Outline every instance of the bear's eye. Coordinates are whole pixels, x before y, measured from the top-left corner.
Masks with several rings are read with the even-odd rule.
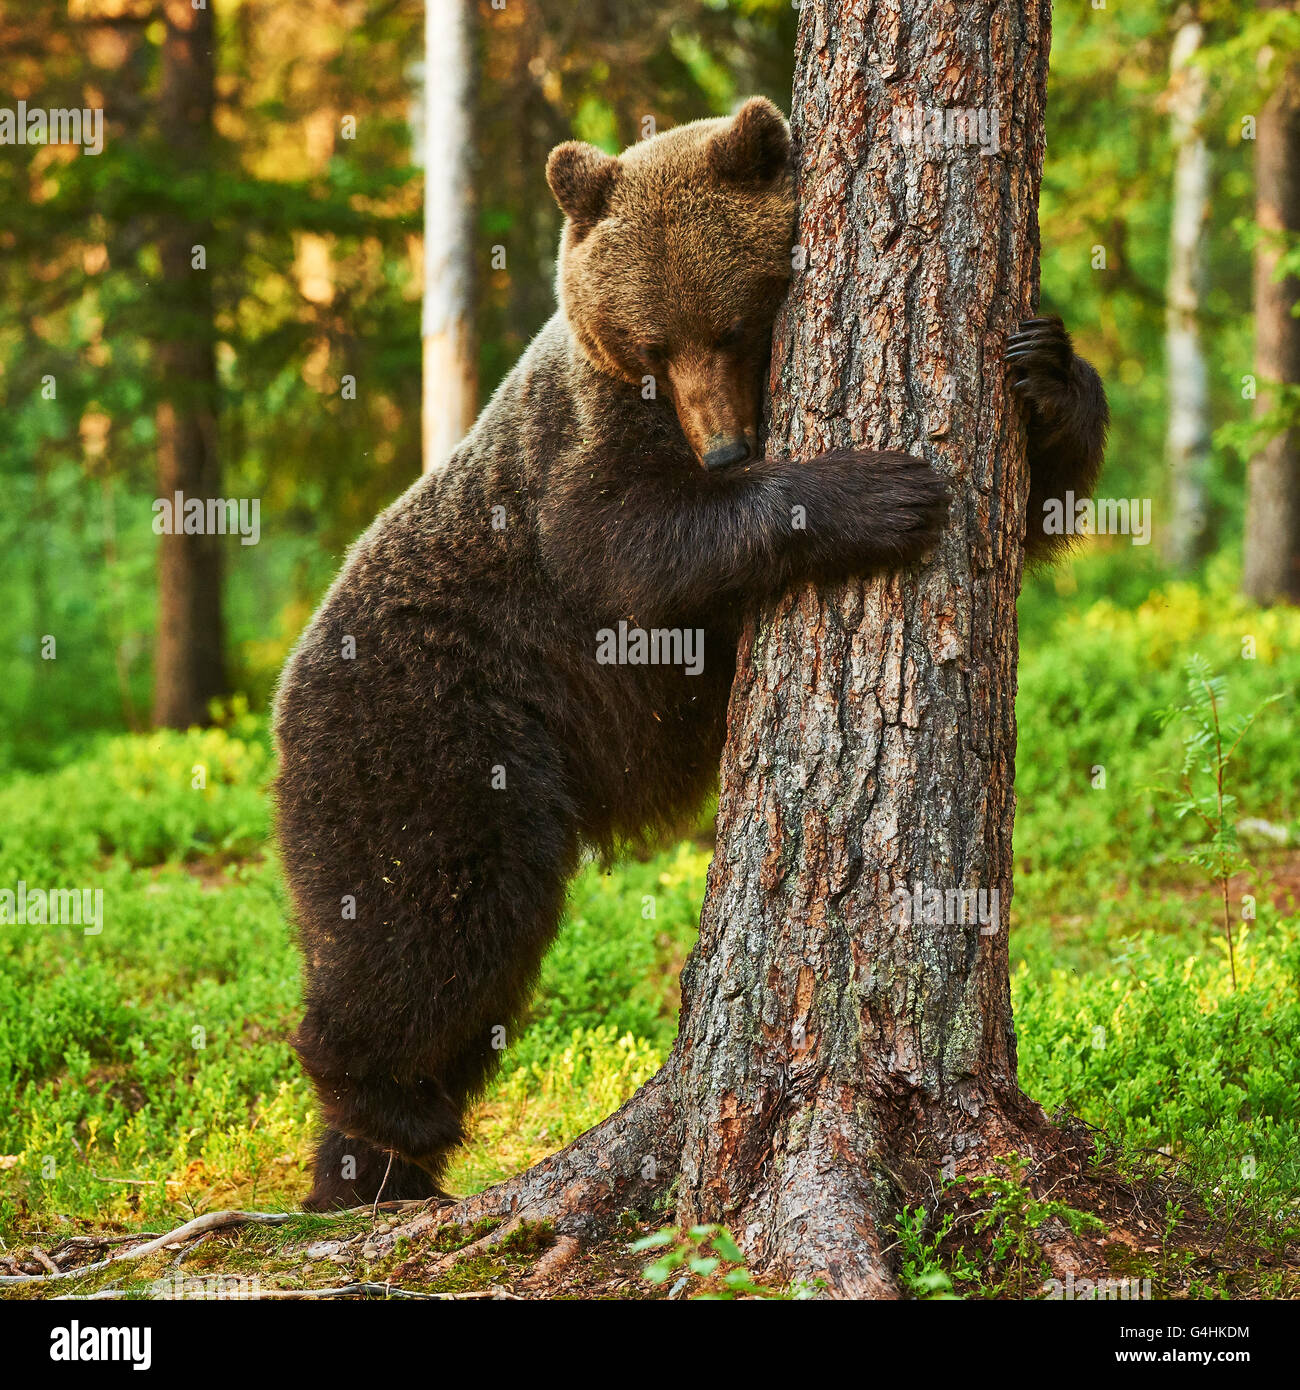
[[[640,359],[646,363],[656,363],[665,360],[668,354],[667,343],[660,341],[642,342],[637,349]]]
[[[718,348],[729,348],[739,346],[744,338],[744,322],[739,320],[732,324],[730,328],[718,338],[717,343]]]

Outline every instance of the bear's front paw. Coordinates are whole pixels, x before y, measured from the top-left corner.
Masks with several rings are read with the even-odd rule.
[[[935,546],[946,525],[949,509],[949,490],[945,479],[922,460],[905,454],[889,454],[874,470],[873,524],[885,549],[904,561],[919,558]]]
[[[1024,320],[1010,337],[1005,360],[1012,377],[1012,388],[1030,405],[1043,413],[1053,413],[1069,394],[1074,353],[1070,336],[1059,317],[1048,316]]]

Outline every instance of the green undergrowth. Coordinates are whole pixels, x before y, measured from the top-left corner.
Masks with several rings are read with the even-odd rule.
[[[1222,586],[1165,585],[1125,600],[1105,596],[1105,557],[1028,590],[1020,673],[1013,979],[1023,1085],[1048,1107],[1063,1106],[1106,1131],[1124,1161],[1177,1165],[1201,1200],[1246,1238],[1279,1249],[1295,1226],[1300,1078],[1300,920],[1290,893],[1300,878],[1295,792],[1300,776],[1294,693],[1300,688],[1300,612],[1250,609]],[[0,780],[0,887],[102,891],[102,926],[0,923],[0,1237],[8,1249],[89,1229],[162,1229],[196,1212],[230,1206],[291,1209],[305,1194],[313,1125],[311,1099],[286,1042],[298,1016],[299,976],[267,801],[273,762],[264,720],[236,704],[208,731],[97,738],[53,770]],[[558,1148],[613,1109],[661,1064],[675,1036],[678,971],[692,943],[709,859],[701,839],[607,870],[590,863],[573,883],[566,923],[546,963],[537,996],[474,1120],[472,1139],[449,1177],[454,1190],[472,1191]],[[1224,679],[1228,711],[1247,712],[1271,697],[1231,768],[1245,867],[1230,883],[1238,985],[1233,989],[1222,931],[1221,887],[1185,860],[1203,832],[1160,793],[1181,766],[1180,730],[1160,717],[1184,695],[1186,661],[1197,653]]]

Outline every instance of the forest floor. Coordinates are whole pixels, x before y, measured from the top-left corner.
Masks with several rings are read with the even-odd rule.
[[[814,1292],[756,1286],[739,1262],[720,1260],[647,1273],[648,1254],[634,1247],[653,1241],[658,1227],[627,1214],[620,1232],[587,1245],[527,1221],[438,1226],[413,1240],[402,1234],[409,1224],[435,1214],[435,1204],[391,1203],[325,1217],[267,1214],[283,1224],[268,1226],[231,1218],[216,1229],[141,1234],[89,1222],[73,1237],[55,1233],[0,1262],[6,1270],[37,1277],[3,1290],[7,1297],[246,1299],[718,1299],[750,1295],[784,1299]],[[1228,1214],[1209,1212],[1175,1176],[1134,1181],[1102,1163],[1068,1186],[1056,1186],[1045,1203],[1031,1195],[1032,1175],[997,1194],[969,1195],[957,1186],[945,1193],[938,1212],[949,1233],[931,1247],[934,1270],[946,1266],[956,1280],[942,1295],[1025,1298],[1184,1299],[1213,1296],[1239,1300],[1300,1298],[1300,1247],[1268,1248]],[[153,1247],[166,1242],[139,1259],[132,1252]],[[1075,1225],[1086,1214],[1092,1228]]]
[[[1153,1299],[1300,1297],[1300,806],[1294,698],[1300,687],[1300,612],[1250,610],[1231,594],[1181,584],[1118,601],[1115,574],[1078,565],[1070,602],[1032,591],[1023,603],[1011,974],[1022,1087],[1041,1104],[1087,1123],[1091,1157],[1059,1186],[1009,1155],[983,1173],[935,1183],[931,1202],[898,1212],[889,1255],[905,1295],[920,1298],[1050,1297],[1049,1279],[1149,1281]],[[579,1250],[543,1227],[401,1232],[411,1215],[387,1211],[304,1216],[315,1120],[310,1092],[287,1044],[299,1011],[298,966],[265,795],[274,768],[264,719],[234,707],[214,729],[92,739],[44,768],[0,772],[0,884],[103,892],[98,924],[0,926],[0,1297],[152,1295],[227,1287],[248,1298],[352,1287],[343,1297],[387,1296],[682,1298],[743,1294],[750,1287],[725,1233],[674,1231],[661,1213],[630,1213],[615,1237]],[[582,870],[528,1017],[504,1054],[501,1075],[470,1118],[471,1138],[446,1179],[451,1191],[472,1194],[554,1153],[615,1109],[661,1066],[675,1037],[679,970],[693,942],[709,859],[707,816],[698,835],[649,858]],[[1199,652],[1223,677],[1226,715],[1248,714],[1271,696],[1227,772],[1243,859],[1228,881],[1230,953],[1220,885],[1189,860],[1205,840],[1176,802],[1191,723],[1162,713],[1187,704],[1186,660]],[[88,1266],[220,1211],[268,1212],[275,1221],[194,1230],[147,1255],[90,1271]]]

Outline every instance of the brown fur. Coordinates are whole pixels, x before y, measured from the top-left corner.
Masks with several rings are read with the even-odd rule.
[[[561,249],[559,284],[562,313],[590,361],[611,376],[641,388],[649,381],[672,402],[685,437],[701,461],[709,451],[743,439],[751,452],[756,448],[762,373],[769,354],[771,324],[790,277],[794,205],[785,122],[769,103],[755,99],[732,120],[701,121],[677,128],[631,149],[617,160],[574,142],[557,147],[548,161],[548,180],[567,218]]]
[[[547,174],[567,218],[560,263],[561,311],[543,328],[445,468],[416,482],[358,541],[285,670],[277,700],[279,833],[305,959],[306,1013],[295,1040],[326,1117],[311,1208],[371,1201],[383,1183],[385,1198],[430,1196],[461,1133],[465,1105],[483,1087],[526,1002],[583,848],[674,826],[704,798],[715,778],[744,608],[806,578],[825,581],[913,562],[936,539],[945,514],[945,487],[925,463],[901,454],[847,449],[802,463],[750,458],[757,437],[759,383],[788,273],[793,220],[786,126],[773,106],[758,99],[731,121],[700,121],[657,137],[613,160],[586,146],[560,146]],[[605,665],[596,660],[598,633],[621,622],[703,631],[704,670],[692,676],[680,665]]]

